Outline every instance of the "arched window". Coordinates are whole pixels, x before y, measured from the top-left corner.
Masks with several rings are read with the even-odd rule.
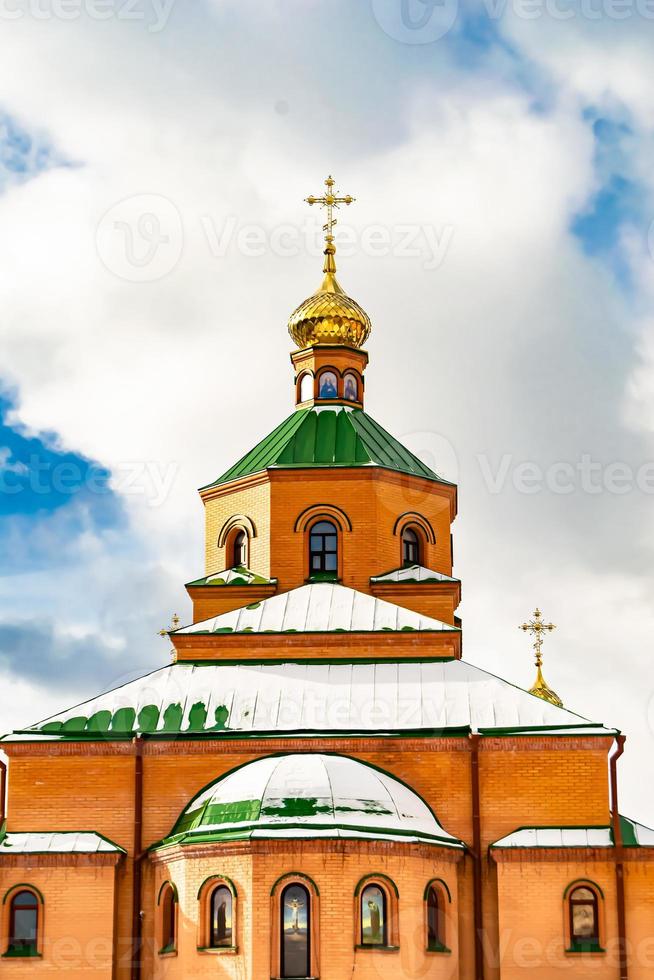
[[[8,953],[15,955],[32,955],[37,953],[38,933],[39,903],[35,894],[27,890],[22,890],[15,893],[11,900],[9,918],[9,944]]]
[[[161,900],[161,943],[160,954],[170,953],[176,950],[176,908],[177,902],[175,890],[170,883],[165,883],[163,893]]]
[[[420,539],[417,532],[412,527],[406,527],[402,533],[402,562],[404,567],[421,563],[421,558]]]
[[[314,395],[314,377],[309,373],[304,373],[300,379],[299,392],[299,401],[302,402],[313,399]]]
[[[352,372],[347,372],[344,376],[344,399],[351,401],[359,401],[359,385],[357,376]]]
[[[310,937],[311,923],[311,901],[308,889],[299,883],[292,883],[285,887],[281,896],[281,919],[280,928],[281,978],[306,978],[311,976],[311,941]]]
[[[573,888],[569,895],[570,938],[572,947],[578,946],[599,945],[599,939],[598,899],[596,891],[588,886],[584,885]]]
[[[232,893],[227,886],[221,885],[212,892],[210,906],[210,921],[209,944],[210,948],[234,947]]]
[[[387,902],[386,894],[378,884],[370,884],[363,889],[361,895],[361,909],[360,913],[361,927],[361,946],[388,946]]]
[[[427,948],[431,951],[442,951],[446,949],[445,933],[444,896],[441,889],[432,885],[428,887],[427,896]]]
[[[337,378],[335,373],[331,371],[324,371],[319,378],[319,398],[324,399],[338,398],[337,382]]]
[[[231,558],[230,567],[247,567],[248,559],[248,538],[246,533],[242,528],[235,531],[231,545]]]
[[[309,538],[309,572],[310,576],[325,574],[336,576],[338,572],[338,533],[336,527],[331,521],[320,520],[311,527]]]

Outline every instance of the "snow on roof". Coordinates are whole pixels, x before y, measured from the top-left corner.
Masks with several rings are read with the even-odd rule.
[[[36,854],[51,853],[55,854],[76,853],[94,854],[101,853],[124,853],[123,849],[106,838],[94,832],[75,831],[73,832],[9,832],[0,838],[0,858],[13,854]]]
[[[250,762],[216,780],[194,797],[179,818],[168,839],[170,843],[191,843],[200,839],[267,837],[283,835],[292,837],[357,836],[362,834],[371,838],[411,840],[462,848],[461,842],[442,828],[430,808],[409,786],[373,766],[345,756],[302,753],[272,756]]]
[[[373,576],[370,578],[371,583],[424,583],[447,582],[456,583],[460,580],[417,564],[414,564],[389,571],[381,575]]]
[[[612,847],[613,843],[610,828],[606,827],[558,827],[534,827],[532,828],[521,828],[494,843],[491,847],[500,849],[523,848],[531,848],[594,847]]]
[[[364,593],[331,582],[315,582],[290,591],[179,629],[175,632],[182,635],[241,632],[266,633],[303,632],[334,632],[421,631],[458,632],[458,628]]]
[[[613,847],[613,830],[611,826],[603,827],[526,827],[520,828],[491,845],[492,848],[502,849],[523,848],[542,848]],[[620,814],[620,826],[624,847],[654,847],[654,830]]]
[[[610,731],[566,709],[559,708],[479,668],[459,660],[410,661],[326,662],[199,663],[177,662],[34,725],[27,731],[71,738],[85,736],[123,737],[138,732],[163,735],[178,733],[260,734],[333,732],[340,733],[375,732],[387,733],[448,731],[515,732],[586,735],[612,735]],[[8,739],[19,740],[25,736],[16,735]]]
[[[259,585],[273,585],[277,580],[263,577],[242,566],[235,566],[231,568],[212,573],[197,580],[187,583],[187,587],[200,586],[217,586],[234,585],[238,586]]]

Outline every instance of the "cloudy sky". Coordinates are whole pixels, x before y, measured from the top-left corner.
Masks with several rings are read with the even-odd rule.
[[[358,203],[340,217],[339,279],[373,317],[366,409],[460,488],[460,515],[455,526],[456,573],[463,579],[464,657],[525,687],[534,679],[529,643],[517,627],[538,603],[559,628],[546,646],[546,676],[568,707],[629,734],[622,768],[622,811],[654,823],[654,787],[641,776],[654,748],[654,688],[650,663],[654,625],[654,166],[654,3],[641,0],[391,0],[268,0],[0,0],[0,65],[0,633],[0,729],[23,725],[165,661],[169,647],[156,633],[174,611],[190,616],[182,583],[202,574],[202,508],[196,493],[289,413],[292,402],[287,315],[319,282],[318,216],[301,202],[330,171]]]

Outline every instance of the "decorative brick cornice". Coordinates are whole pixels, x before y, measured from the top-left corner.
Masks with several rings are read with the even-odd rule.
[[[126,856],[121,853],[46,853],[39,854],[32,853],[0,854],[0,870],[7,867],[28,869],[41,868],[66,868],[115,866]]]
[[[612,865],[615,861],[615,851],[613,847],[594,848],[590,847],[516,847],[514,848],[490,848],[489,853],[496,863],[520,864],[541,863],[597,862]],[[625,862],[654,862],[654,848],[634,848],[624,848],[622,856]]]

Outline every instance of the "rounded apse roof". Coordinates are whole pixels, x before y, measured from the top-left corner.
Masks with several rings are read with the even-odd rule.
[[[384,772],[352,758],[336,755],[300,753],[267,757],[253,761],[223,776],[203,789],[186,807],[164,844],[185,844],[215,841],[264,838],[375,838],[427,843],[460,848],[462,843],[443,829],[426,803],[405,784]]]

